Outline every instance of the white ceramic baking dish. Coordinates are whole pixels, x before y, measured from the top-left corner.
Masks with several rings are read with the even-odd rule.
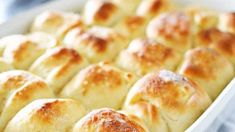
[[[29,26],[35,16],[41,12],[47,10],[58,10],[67,11],[80,12],[86,1],[87,0],[57,0],[33,9],[26,11],[28,12],[21,13],[13,18],[4,23],[0,25],[0,38],[7,35],[27,32]],[[185,131],[189,132],[200,132],[205,131],[222,111],[235,94],[235,79],[233,79],[221,93],[217,98],[203,114]],[[180,4],[183,5],[198,5],[221,11],[235,11],[235,1],[233,0],[175,0],[175,2]]]

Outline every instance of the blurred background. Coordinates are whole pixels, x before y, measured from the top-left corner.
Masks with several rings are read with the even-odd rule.
[[[51,1],[52,0],[0,0],[0,23],[1,23],[6,20],[12,16],[13,16],[23,11],[33,7],[41,4],[44,3]]]

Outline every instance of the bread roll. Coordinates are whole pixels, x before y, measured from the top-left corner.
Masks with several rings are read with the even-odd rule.
[[[101,108],[104,107],[108,107],[116,109],[120,108],[123,102],[126,95],[134,80],[134,76],[130,73],[124,72],[113,66],[109,64],[105,63],[100,63],[98,64],[94,64],[89,66],[78,73],[66,86],[61,93],[61,97],[72,98],[80,101],[84,104],[91,109]]]
[[[135,39],[132,41],[127,49],[122,51],[119,56],[117,60],[117,64],[122,68],[128,71],[130,71],[140,76],[142,76],[150,72],[159,71],[160,69],[164,69],[175,70],[175,69],[179,62],[181,58],[180,54],[175,51],[171,48],[169,48],[164,45],[159,43],[153,39],[141,38],[137,38],[139,39]]]
[[[225,87],[229,81],[233,78],[234,74],[234,70],[232,64],[225,59],[222,55],[211,49],[201,47],[203,48],[196,48],[188,51],[185,55],[184,61],[179,69],[179,73],[190,78],[196,82],[199,86],[205,89],[210,97],[214,100]]]
[[[1,73],[0,76],[0,131],[3,131],[4,128],[7,124],[10,119],[13,118],[16,113],[22,108],[26,105],[34,100],[41,98],[49,98],[54,97],[52,90],[48,88],[45,82],[38,77],[35,76],[27,72],[23,71],[13,70],[14,71],[9,71]]]
[[[2,58],[0,58],[0,73],[6,71],[14,69],[13,68],[7,61]]]
[[[86,111],[85,107],[78,102],[75,101],[70,99],[40,99],[31,103],[19,111],[16,115],[8,124],[4,132],[69,132],[77,121],[83,116],[85,115]]]
[[[46,49],[55,47],[59,45],[59,43],[57,39],[52,35],[44,32],[32,32],[34,33],[27,34],[27,35],[31,41],[33,41],[35,43],[40,44],[39,46]]]
[[[169,0],[142,0],[138,7],[136,11],[136,14],[147,18],[151,18],[167,10],[169,10],[171,4],[170,4]]]
[[[200,7],[198,7],[192,6],[194,7],[189,7],[185,9],[185,11],[190,17],[193,22],[194,26],[194,32],[197,33],[203,30],[210,29],[208,28],[213,28],[217,27],[219,21],[219,17],[218,12],[211,10]]]
[[[124,14],[129,14],[129,15],[134,13],[136,9],[142,0],[110,0],[112,1],[118,5],[122,9]]]
[[[0,44],[2,48],[2,54],[3,58],[9,62],[14,68],[19,69],[27,70],[33,61],[42,54],[45,50],[45,49],[40,46],[41,45],[34,42],[29,38],[27,36],[21,35],[12,35],[3,38],[0,40]]]
[[[144,36],[145,35],[145,31],[147,24],[147,19],[141,16],[132,15],[128,15],[130,16],[127,16],[120,20],[114,27],[114,29],[118,32],[119,32],[125,36],[128,37],[129,40],[131,40],[135,38]]]
[[[219,28],[223,31],[229,32],[235,34],[235,12],[230,12],[228,13],[224,13],[220,15],[219,22]]]
[[[59,39],[61,40],[66,33],[67,32],[71,29],[75,27],[80,27],[84,26],[84,25],[80,16],[80,15],[72,13],[56,11],[47,11],[38,15],[35,19],[31,27],[30,31],[33,32],[45,32],[51,34],[55,36]]]
[[[66,36],[64,40],[64,44],[68,47],[72,48],[76,50],[84,56],[92,63],[94,63],[102,61],[113,61],[120,51],[126,47],[127,47],[127,41],[125,37],[111,28],[101,27],[94,27],[87,31],[83,31],[82,29],[78,28],[71,30]]]
[[[126,115],[116,111],[112,109],[106,108],[101,108],[103,109],[94,110],[88,114],[79,121],[76,124],[73,129],[73,132],[148,132],[148,130],[132,120]]]
[[[146,124],[151,132],[169,132],[167,131],[175,132],[179,132],[183,131],[191,125],[202,113],[206,108],[210,105],[211,101],[209,97],[205,91],[199,87],[192,81],[182,76],[166,70],[163,70],[158,72],[149,74],[145,76],[134,84],[127,96],[124,106],[124,110],[128,111],[128,113],[131,113],[142,119]]]
[[[87,25],[96,25],[107,26],[111,26],[114,24],[124,15],[122,11],[116,4],[109,0],[88,0],[84,7],[83,16],[84,20]]]
[[[63,47],[59,47],[49,50],[35,61],[31,67],[29,71],[43,78],[53,90],[56,94],[62,89],[65,85],[77,72],[88,64],[87,60],[79,55],[75,50]]]
[[[229,60],[234,66],[235,64],[235,35],[227,32],[223,32],[215,28],[209,28],[211,29],[204,30],[200,32],[196,35],[194,41],[195,39],[195,46],[202,46],[211,48],[215,50],[221,54]]]
[[[184,52],[189,49],[192,45],[191,39],[192,35],[192,25],[190,21],[190,19],[185,13],[179,12],[171,12],[167,13],[164,13],[160,15],[152,20],[150,22],[147,27],[147,36],[151,38],[155,38],[157,40],[161,43],[165,44],[170,47],[180,52]]]

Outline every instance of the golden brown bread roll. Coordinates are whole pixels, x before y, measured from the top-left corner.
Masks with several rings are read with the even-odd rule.
[[[73,132],[148,132],[148,130],[141,125],[134,121],[126,115],[120,112],[118,112],[112,109],[107,108],[103,108],[101,109],[93,110],[93,111],[89,113],[79,121],[76,124],[73,129]]]
[[[234,66],[235,64],[235,35],[227,32],[223,32],[215,28],[211,28],[209,29],[200,31],[195,37],[194,41],[196,47],[201,46],[202,46],[211,48],[215,50],[221,54],[229,60]]]
[[[228,13],[224,13],[220,15],[219,20],[219,28],[223,31],[229,32],[235,34],[235,12],[230,12]]]
[[[122,11],[116,4],[109,0],[88,0],[86,4],[85,5],[83,13],[84,22],[88,25],[98,25],[107,26],[111,26],[114,24],[124,15]]]
[[[118,109],[120,108],[128,91],[132,84],[134,80],[134,76],[130,73],[124,72],[115,67],[110,64],[104,63],[100,63],[98,64],[94,64],[87,67],[79,72],[65,87],[61,93],[61,97],[72,98],[80,101],[88,107],[92,109],[107,107]]]
[[[119,32],[125,36],[128,37],[129,40],[131,40],[135,38],[145,36],[145,30],[148,22],[147,19],[141,16],[131,15],[124,17],[114,26],[114,29],[118,32]]]
[[[184,52],[189,49],[192,45],[191,39],[192,35],[192,25],[189,16],[182,12],[167,12],[169,13],[165,13],[161,14],[152,20],[150,22],[147,27],[147,36],[151,38],[155,38],[157,40],[161,43],[165,44],[170,47],[181,52]]]
[[[34,42],[28,37],[23,35],[12,35],[2,38],[0,41],[1,49],[3,58],[9,62],[13,67],[17,69],[21,69],[25,70],[28,69],[32,62],[38,57],[45,51],[45,48]]]
[[[169,10],[171,4],[170,3],[168,0],[142,0],[138,7],[136,11],[136,14],[147,18],[151,18],[167,10]]]
[[[12,68],[14,67],[7,62],[7,61],[2,58],[0,58],[0,73],[6,71],[14,69]]]
[[[81,104],[80,103],[70,99],[40,99],[35,101],[34,101],[19,111],[14,117],[8,124],[4,132],[69,132],[77,121],[83,116],[85,115],[86,111],[85,107]]]
[[[31,66],[29,71],[41,77],[46,81],[50,88],[52,88],[55,93],[57,94],[65,85],[77,72],[88,64],[87,60],[78,54],[75,50],[63,47],[58,47],[48,51],[37,59]]]
[[[205,91],[190,80],[182,76],[166,70],[163,70],[158,72],[149,74],[145,76],[136,83],[131,89],[128,94],[124,105],[124,109],[129,113],[133,114],[142,119],[146,124],[151,132],[165,132],[169,131],[174,132],[178,132],[183,131],[192,124],[209,105],[210,105],[211,101],[209,97]]]
[[[32,24],[30,31],[33,32],[45,32],[51,34],[55,36],[59,39],[62,39],[65,34],[71,29],[75,27],[80,27],[84,26],[84,25],[80,16],[80,15],[72,13],[56,11],[47,11],[42,13],[37,16]]]
[[[10,119],[13,118],[16,113],[22,108],[26,105],[34,100],[41,98],[51,98],[55,97],[51,89],[47,87],[46,83],[41,79],[40,78],[29,73],[25,71],[24,71],[12,70],[14,71],[9,71],[1,73],[0,76],[0,131],[3,131],[4,128],[7,124]]]
[[[190,17],[194,25],[194,32],[197,33],[203,30],[205,30],[210,28],[214,28],[218,26],[219,18],[218,12],[217,12],[213,10],[206,9],[201,7],[193,6],[194,7],[189,7],[185,9],[185,11]]]
[[[68,47],[72,48],[76,50],[82,55],[88,58],[89,62],[94,63],[102,61],[113,61],[120,51],[126,47],[127,47],[127,39],[122,35],[114,30],[110,28],[104,27],[94,27],[86,31],[85,31],[79,28],[76,28],[70,31],[66,36],[64,40],[64,44]]]
[[[135,39],[132,41],[127,49],[122,51],[119,56],[117,60],[117,64],[122,68],[128,71],[130,71],[140,76],[142,76],[150,72],[159,71],[160,69],[164,69],[175,70],[175,69],[179,62],[181,58],[180,54],[175,51],[171,48],[169,48],[164,45],[159,43],[153,39],[141,38],[137,38],[139,39]]]
[[[188,51],[185,55],[184,60],[178,72],[181,74],[190,78],[194,81],[201,87],[205,89],[210,97],[214,100],[225,87],[229,81],[233,78],[234,74],[234,70],[232,64],[226,60],[223,56],[212,49],[201,47],[203,48],[196,48]]]

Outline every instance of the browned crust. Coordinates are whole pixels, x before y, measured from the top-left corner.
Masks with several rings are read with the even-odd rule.
[[[101,21],[105,21],[108,20],[113,13],[117,10],[117,8],[113,3],[109,2],[104,2],[99,8],[94,17],[96,21],[97,20],[103,22]]]
[[[81,127],[87,128],[92,127],[98,128],[99,131],[106,132],[144,132],[144,130],[141,126],[136,123],[132,121],[125,115],[108,108],[103,108],[105,109],[96,110],[87,115],[82,121]]]

